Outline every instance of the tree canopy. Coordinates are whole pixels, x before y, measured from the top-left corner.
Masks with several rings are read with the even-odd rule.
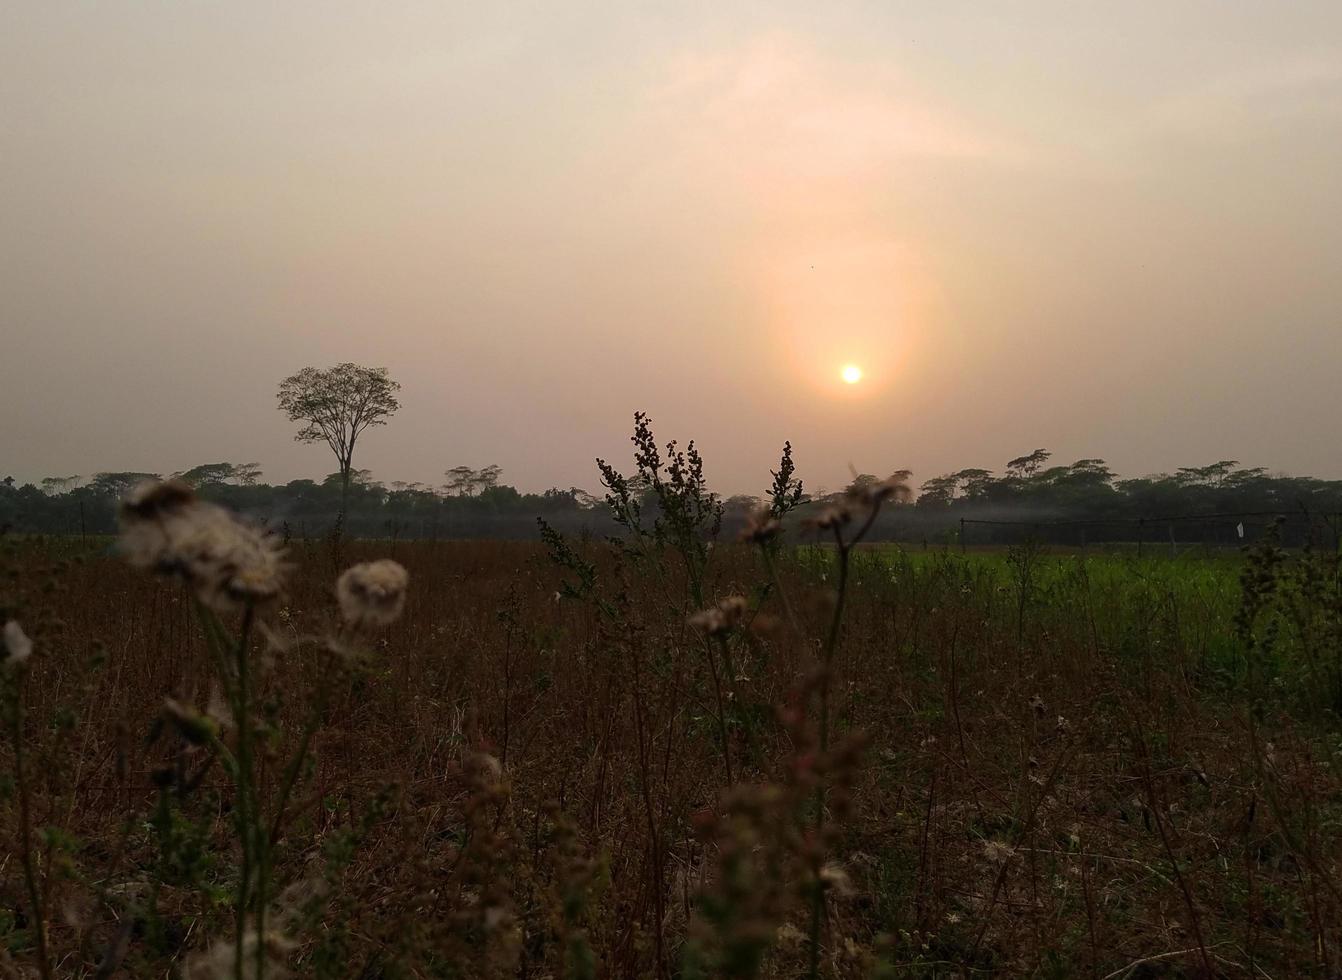
[[[348,494],[354,449],[359,436],[370,426],[383,425],[400,407],[395,394],[401,386],[391,378],[386,368],[373,368],[346,362],[327,369],[308,367],[286,378],[281,382],[277,396],[280,408],[291,421],[304,423],[295,437],[298,442],[326,443],[336,457],[342,485],[342,501]]]

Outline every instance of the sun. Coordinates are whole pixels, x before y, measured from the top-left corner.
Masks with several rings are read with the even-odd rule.
[[[848,364],[841,369],[840,376],[844,382],[851,385],[860,382],[863,376],[863,373],[860,367],[854,364]]]

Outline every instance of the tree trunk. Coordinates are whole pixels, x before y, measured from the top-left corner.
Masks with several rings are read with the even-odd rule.
[[[351,477],[352,460],[341,460],[340,472],[341,476],[341,491],[340,506],[338,516],[338,525],[342,530],[346,516],[348,495]]]

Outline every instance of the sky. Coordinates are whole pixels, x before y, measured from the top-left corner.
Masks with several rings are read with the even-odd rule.
[[[299,443],[274,401],[277,382],[299,368],[349,361],[384,367],[402,384],[400,413],[361,440],[354,461],[378,479],[439,483],[450,466],[496,464],[521,489],[597,485],[593,456],[628,462],[632,412],[650,412],[660,439],[698,440],[712,485],[725,492],[763,492],[785,438],[811,487],[841,487],[851,473],[913,469],[915,482],[968,466],[1002,470],[1006,460],[1044,446],[1060,461],[1099,456],[1128,477],[1228,458],[1286,473],[1342,476],[1342,4],[1289,2],[596,3],[74,2],[6,3],[0,17],[0,470],[21,480],[129,469],[167,473],[214,460],[258,461],[271,483],[333,471],[328,451]],[[857,385],[840,379],[849,363],[864,371]]]

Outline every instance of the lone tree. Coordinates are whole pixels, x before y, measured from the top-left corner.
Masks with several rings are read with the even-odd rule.
[[[390,378],[385,368],[370,368],[346,362],[327,369],[306,368],[281,382],[278,394],[279,406],[292,421],[305,423],[295,437],[298,442],[325,442],[337,457],[341,486],[340,518],[343,523],[351,477],[354,447],[360,434],[370,426],[383,424],[400,406],[394,394],[401,386]]]

